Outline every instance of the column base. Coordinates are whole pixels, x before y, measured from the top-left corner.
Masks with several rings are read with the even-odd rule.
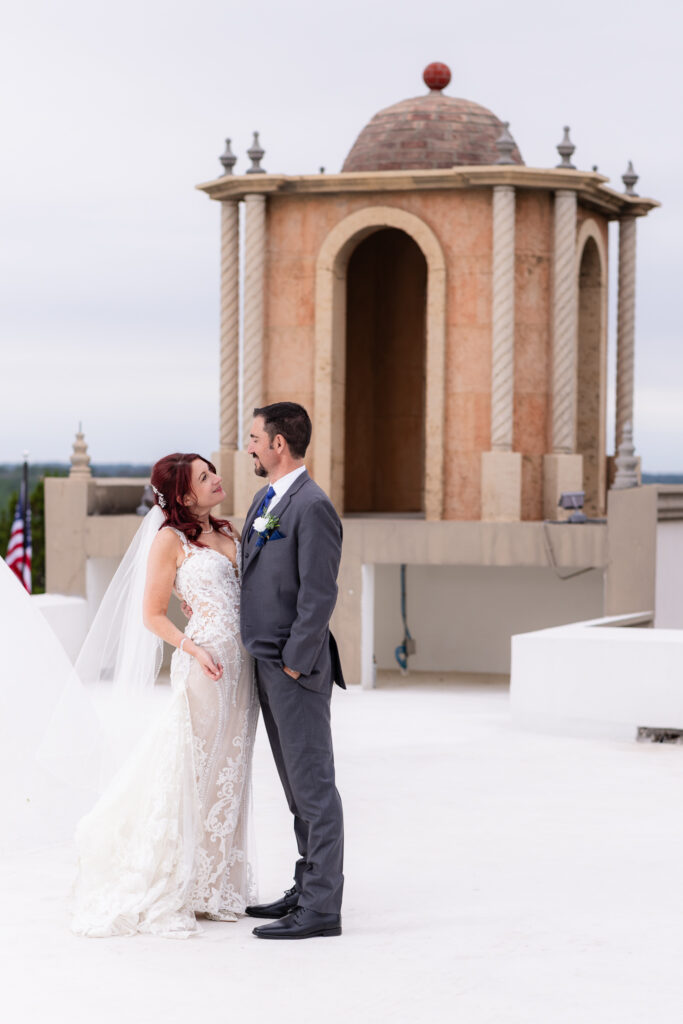
[[[235,451],[233,463],[233,514],[238,519],[244,519],[251,505],[255,493],[267,483],[267,479],[255,476],[253,458],[246,451]]]
[[[482,520],[497,522],[521,521],[521,511],[522,455],[518,452],[491,451],[481,453],[481,482]]]
[[[543,510],[544,518],[554,520],[568,519],[573,511],[561,509],[558,504],[562,492],[583,491],[583,456],[579,454],[552,454],[544,455],[543,466]]]

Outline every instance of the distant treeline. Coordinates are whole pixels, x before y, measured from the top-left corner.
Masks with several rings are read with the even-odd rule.
[[[683,473],[648,473],[642,472],[642,480],[643,484],[652,484],[656,483],[667,484],[683,484]]]
[[[91,465],[93,476],[104,477],[145,477],[149,475],[152,465],[146,465],[123,463],[104,463]],[[23,470],[22,464],[0,464],[0,508],[2,508],[14,493],[18,493]],[[40,480],[47,476],[67,476],[71,465],[67,463],[29,463],[29,490],[33,490]]]

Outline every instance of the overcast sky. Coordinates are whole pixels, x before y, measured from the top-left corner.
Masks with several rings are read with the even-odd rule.
[[[218,427],[218,206],[193,187],[218,175],[225,136],[230,136],[243,173],[253,129],[260,130],[267,171],[291,173],[337,172],[360,129],[378,109],[425,91],[420,73],[431,60],[448,62],[453,75],[448,93],[475,100],[509,122],[527,165],[554,167],[563,124],[571,125],[577,167],[598,166],[618,189],[629,158],[640,175],[637,192],[661,200],[663,207],[638,223],[637,346],[635,440],[646,470],[683,471],[683,348],[680,325],[683,135],[680,127],[682,15],[669,0],[551,4],[546,0],[399,3],[395,0],[244,2],[149,0],[25,2],[4,9],[0,48],[1,121],[2,323],[0,461],[16,461],[27,447],[35,460],[68,458],[77,422],[82,419],[93,461],[151,461],[171,449],[214,451]],[[614,366],[616,226],[611,237],[610,384],[613,393]],[[612,445],[613,399],[611,395],[609,449]]]

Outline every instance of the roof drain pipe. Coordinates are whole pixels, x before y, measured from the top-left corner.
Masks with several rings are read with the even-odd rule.
[[[407,622],[406,605],[406,565],[401,563],[400,568],[401,594],[401,614],[403,626],[403,641],[395,650],[395,657],[400,669],[402,675],[407,675],[408,671],[408,657],[416,653],[416,643],[410,632]]]

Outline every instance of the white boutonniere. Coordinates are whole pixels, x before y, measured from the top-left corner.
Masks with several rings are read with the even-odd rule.
[[[279,518],[273,514],[267,513],[256,518],[252,525],[253,530],[259,534],[257,543],[257,547],[263,546],[271,537],[280,539],[283,535],[279,532]]]

